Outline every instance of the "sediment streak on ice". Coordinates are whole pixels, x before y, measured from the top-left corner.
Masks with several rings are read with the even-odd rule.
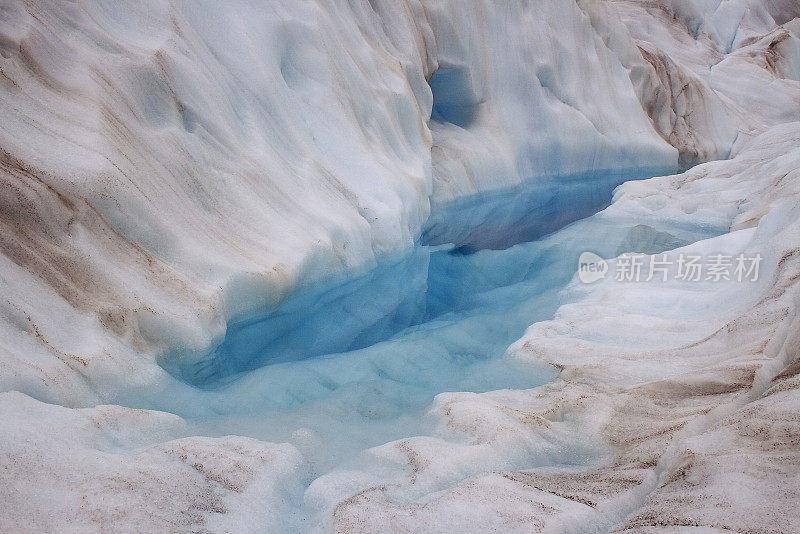
[[[428,414],[438,422],[436,437],[409,438],[374,450],[375,456],[406,468],[340,502],[332,510],[337,530],[415,529],[426,525],[447,525],[443,530],[644,531],[650,527],[703,527],[726,530],[791,531],[800,519],[795,503],[800,491],[797,474],[800,467],[800,383],[796,380],[800,346],[800,122],[770,129],[730,161],[703,164],[684,174],[626,184],[602,216],[650,221],[663,230],[689,224],[726,224],[739,230],[667,253],[674,262],[678,254],[764,254],[758,283],[658,281],[623,284],[611,277],[588,287],[573,283],[573,302],[561,307],[553,320],[534,324],[509,350],[508,358],[550,363],[560,369],[560,376],[548,385],[528,391],[440,394]],[[336,489],[336,472],[310,486],[310,492]],[[521,459],[544,468],[508,469]]]
[[[167,529],[300,528],[310,512],[324,526],[347,528],[442,526],[557,529],[593,525],[637,529],[651,524],[751,527],[796,525],[797,421],[797,235],[798,138],[798,26],[796,2],[606,2],[480,2],[468,9],[447,0],[322,3],[42,2],[8,1],[0,9],[0,378],[3,530]],[[308,468],[297,448],[241,438],[192,438],[185,422],[170,414],[103,405],[142,398],[192,399],[188,389],[156,364],[158,353],[200,353],[218,344],[228,322],[257,309],[271,309],[290,292],[332,273],[335,277],[357,272],[410,249],[430,211],[430,205],[548,176],[607,168],[685,164],[730,157],[683,174],[626,186],[605,216],[650,224],[644,238],[658,241],[688,226],[736,231],[692,246],[698,251],[751,250],[766,256],[763,282],[745,292],[732,285],[680,287],[600,285],[581,291],[554,321],[535,325],[508,357],[549,362],[564,368],[556,382],[538,390],[440,394],[430,414],[441,425],[434,436],[403,440],[372,450],[373,470],[334,472],[306,488]],[[430,117],[434,99],[426,79],[451,69],[470,120]],[[556,470],[520,470],[519,457],[575,466]],[[773,469],[770,482],[741,466],[748,462]],[[752,501],[741,502],[738,485],[747,485]]]

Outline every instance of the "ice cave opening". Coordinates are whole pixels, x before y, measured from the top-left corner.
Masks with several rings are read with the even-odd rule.
[[[469,127],[476,119],[481,101],[473,85],[468,69],[462,66],[440,66],[428,81],[433,97],[433,105],[430,120],[454,124],[463,128]]]

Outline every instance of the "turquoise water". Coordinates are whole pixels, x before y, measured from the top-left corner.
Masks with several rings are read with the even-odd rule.
[[[212,435],[237,434],[270,441],[295,443],[320,474],[355,457],[360,451],[392,440],[430,432],[425,413],[436,395],[443,392],[533,388],[551,380],[557,371],[544,366],[517,364],[503,354],[533,322],[550,319],[567,294],[562,291],[575,274],[580,253],[589,250],[608,258],[630,250],[654,253],[706,236],[694,229],[679,236],[604,212],[569,223],[608,204],[614,186],[626,177],[616,174],[574,181],[560,193],[552,182],[438,208],[418,245],[405,257],[338,285],[311,287],[292,296],[278,309],[229,326],[224,342],[212,352],[191,363],[166,365],[175,376],[196,387],[199,396],[183,411],[170,410],[190,419],[196,433]],[[553,225],[568,225],[550,234]]]
[[[537,240],[575,221],[587,217],[608,203],[615,186],[634,176],[649,176],[655,173],[639,170],[626,172],[599,172],[538,179],[525,186],[483,195],[442,206],[435,205],[418,243],[409,254],[397,261],[389,262],[350,280],[335,283],[323,282],[294,294],[281,307],[229,325],[224,341],[210,354],[197,361],[176,360],[170,370],[184,381],[202,388],[216,388],[248,372],[264,366],[362,349],[393,338],[413,335],[414,327],[438,318],[457,323],[475,315],[504,315],[505,308],[516,305],[515,299],[490,302],[496,291],[521,283],[526,279],[537,281],[530,287],[515,287],[516,294],[522,300],[556,290],[564,285],[574,272],[575,260],[568,250],[557,250],[548,256],[537,250]],[[498,354],[521,333],[521,328],[547,316],[547,312],[519,319],[526,324],[510,326],[484,340],[493,347],[482,357]],[[501,252],[521,243],[535,243],[516,252]]]

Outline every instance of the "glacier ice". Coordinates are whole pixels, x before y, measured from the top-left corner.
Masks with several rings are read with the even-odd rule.
[[[644,212],[656,231],[680,235],[683,229],[740,228],[666,253],[674,261],[678,254],[759,253],[765,255],[762,275],[744,291],[738,281],[685,283],[677,280],[620,284],[612,276],[590,286],[573,281],[561,295],[562,303],[552,320],[534,323],[505,355],[513,361],[548,362],[560,370],[557,378],[536,389],[441,393],[427,413],[436,426],[433,434],[395,441],[369,451],[376,464],[399,465],[391,472],[374,475],[368,467],[329,473],[314,482],[306,492],[317,502],[327,503],[335,529],[411,529],[445,523],[448,529],[537,528],[556,531],[612,530],[641,531],[657,521],[669,528],[691,522],[720,529],[761,528],[765,522],[790,532],[799,517],[793,503],[799,489],[796,478],[798,383],[796,357],[800,351],[798,257],[800,123],[789,123],[763,134],[729,161],[706,164],[682,174],[629,183],[619,188],[615,203],[593,218],[617,222],[643,219]]]
[[[515,187],[434,207],[417,245],[398,260],[390,261],[351,278],[323,280],[290,296],[276,309],[259,310],[239,321],[229,324],[222,342],[208,353],[187,354],[176,351],[160,357],[161,364],[176,376],[194,385],[209,387],[265,365],[360,349],[390,338],[405,329],[453,311],[462,312],[467,303],[481,299],[480,295],[516,282],[520,272],[547,279],[550,291],[557,288],[564,273],[571,275],[573,249],[558,259],[559,270],[550,265],[539,266],[533,258],[521,257],[510,260],[503,254],[483,254],[489,258],[478,264],[459,256],[486,249],[506,249],[516,244],[533,241],[595,212],[610,200],[613,188],[631,177],[643,178],[658,173],[650,168],[624,171],[603,171],[535,180],[529,185]],[[514,339],[498,340],[502,348]],[[637,240],[625,242],[635,247]]]
[[[451,0],[143,2],[11,0],[0,6],[0,457],[0,531],[143,531],[454,530],[640,531],[652,524],[787,530],[797,523],[797,337],[798,133],[800,129],[800,13],[794,0],[674,0],[484,1],[465,4]],[[764,277],[757,285],[579,284],[572,280],[579,253],[596,251],[613,265],[621,252],[760,252],[766,258]],[[621,181],[664,174],[619,186],[610,207],[592,216]]]

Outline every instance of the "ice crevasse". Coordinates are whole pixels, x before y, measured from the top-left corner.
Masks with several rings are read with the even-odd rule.
[[[480,253],[528,213],[504,203],[508,191],[529,191],[523,206],[545,206],[554,194],[563,210],[549,228],[544,215],[533,221],[538,237],[572,221],[558,217],[614,182],[602,178],[618,172],[619,178],[668,174],[705,161],[730,160],[703,165],[671,179],[693,181],[701,194],[736,171],[743,177],[721,193],[731,202],[709,212],[694,192],[625,195],[643,185],[625,185],[615,204],[591,223],[620,232],[619,250],[650,239],[652,252],[730,231],[743,202],[758,203],[747,227],[765,221],[757,241],[778,249],[793,235],[774,220],[784,220],[791,229],[797,214],[781,202],[796,198],[796,160],[781,160],[773,173],[760,170],[764,163],[795,154],[800,119],[798,8],[794,2],[730,1],[6,2],[0,6],[0,387],[4,428],[16,428],[1,440],[4,458],[15,467],[2,494],[8,528],[55,529],[63,517],[77,530],[111,524],[115,515],[128,528],[231,529],[230,525],[381,527],[400,517],[410,529],[462,508],[485,484],[489,495],[523,476],[490,480],[479,472],[566,460],[550,447],[509,441],[496,447],[480,446],[484,437],[458,437],[473,444],[455,455],[445,434],[376,448],[369,461],[311,482],[318,475],[302,445],[314,449],[316,436],[298,429],[285,444],[243,437],[200,437],[187,419],[214,411],[235,412],[230,397],[207,404],[210,394],[198,391],[185,369],[213,369],[215,352],[239,326],[258,321],[320,287],[334,288],[389,269],[381,284],[382,300],[361,315],[354,329],[375,324],[389,310],[413,325],[417,302],[405,302],[421,264],[426,274],[480,270],[490,253]],[[533,410],[522,393],[453,393],[436,396],[430,429],[434,434],[439,421],[462,416],[467,419],[443,425],[462,433],[471,421]],[[594,524],[612,524],[646,501],[642,488],[631,490],[627,503],[604,503]],[[67,448],[74,468],[59,487],[30,474],[57,470],[59,450]],[[570,442],[570,460],[589,462],[602,454],[572,435],[557,436],[552,443]],[[475,257],[416,256],[420,244],[455,243]],[[433,378],[434,393],[463,385],[484,392],[496,384]],[[740,169],[774,181],[780,194],[759,204],[767,189],[753,186]],[[491,256],[503,258],[501,266],[545,245],[523,245]],[[171,488],[157,493],[173,512],[144,511],[152,488]],[[425,303],[434,310],[458,312],[463,301]],[[511,350],[523,368],[535,342]],[[416,463],[453,459],[431,475]],[[548,346],[541,364],[568,365]],[[309,374],[328,374],[324,361],[306,363]],[[653,228],[624,233],[644,217]],[[572,510],[545,498],[543,510]],[[745,247],[746,235],[719,245]],[[397,494],[374,489],[394,480]],[[244,392],[259,374],[233,386]],[[620,378],[619,389],[631,387],[636,378]],[[264,402],[244,393],[237,402]]]

